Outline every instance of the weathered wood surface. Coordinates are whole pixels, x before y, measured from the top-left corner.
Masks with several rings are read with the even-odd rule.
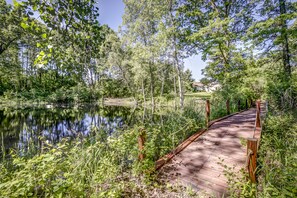
[[[171,183],[189,186],[203,196],[209,197],[207,196],[221,197],[227,193],[227,179],[224,173],[225,168],[222,166],[234,167],[234,171],[238,171],[246,168],[246,155],[247,151],[246,146],[246,139],[254,137],[254,133],[256,114],[256,109],[253,108],[249,110],[220,121],[213,124],[208,131],[204,132],[198,139],[194,141],[186,148],[160,169],[160,173],[163,178]]]

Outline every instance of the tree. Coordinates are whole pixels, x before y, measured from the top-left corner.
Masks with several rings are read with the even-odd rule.
[[[159,77],[158,73],[162,73],[163,77],[166,70],[166,65],[173,65],[175,69],[173,80],[177,76],[180,101],[180,106],[183,107],[184,99],[183,94],[183,57],[184,57],[178,31],[178,17],[176,12],[178,5],[177,1],[172,0],[162,1],[144,1],[126,0],[124,2],[126,6],[124,18],[124,30],[125,38],[130,42],[129,45],[133,46],[135,58],[134,60],[138,59],[138,64],[147,71],[149,78],[151,95],[152,97],[152,104],[155,102],[153,98],[155,90],[155,75]],[[164,87],[164,78],[161,77],[161,89],[162,91]],[[142,78],[142,86],[146,80]],[[136,75],[139,72],[135,72]]]
[[[245,65],[240,61],[237,60],[243,59],[241,50],[237,48],[240,44],[240,40],[245,33],[252,20],[251,14],[254,7],[253,2],[242,0],[235,1],[223,0],[209,0],[205,1],[199,0],[181,0],[181,5],[179,9],[181,25],[180,26],[184,34],[184,40],[187,44],[190,52],[195,54],[198,50],[202,52],[204,60],[208,59],[209,61],[207,66],[204,71],[207,76],[217,81],[224,86],[228,84],[236,84],[236,79],[241,77],[233,74],[239,75],[245,68]],[[235,73],[231,74],[234,70],[238,71]]]
[[[201,78],[200,81],[203,85],[205,89],[207,89],[208,90],[211,85],[212,82],[213,84],[213,81],[212,80],[205,77],[203,78]]]
[[[296,23],[296,19],[297,3],[284,0],[274,1],[267,1],[259,2],[260,6],[255,12],[260,15],[255,23],[250,27],[248,36],[252,39],[254,44],[260,48],[263,53],[264,57],[266,54],[273,53],[276,58],[270,59],[273,61],[277,61],[282,59],[283,65],[283,70],[286,77],[285,81],[291,78],[291,62],[290,47],[289,40],[297,37],[295,33],[297,30],[295,25],[288,26],[288,22],[292,24]]]
[[[131,59],[132,53],[129,47],[125,46],[122,40],[117,36],[115,32],[113,32],[108,35],[107,36],[105,41],[101,48],[101,53],[105,54],[106,58],[106,60],[105,64],[110,67],[110,71],[112,72],[113,76],[113,78],[120,79],[125,83],[120,86],[125,86],[129,91],[129,95],[130,93],[133,97],[134,101],[136,102],[137,95],[137,91],[135,89],[134,80],[133,82],[134,76],[134,72],[133,74],[132,69],[133,63]]]
[[[0,27],[0,55],[11,46],[11,45],[16,43],[20,38],[22,36],[24,23],[20,23],[24,20],[28,20],[28,16],[26,15],[25,11],[22,7],[18,6],[14,6],[7,4],[5,0],[0,0],[0,22],[1,20]]]
[[[135,74],[140,73],[147,72],[149,80],[150,87],[151,103],[154,107],[155,101],[154,102],[155,83],[155,78],[154,78],[156,70],[155,66],[155,62],[157,61],[156,57],[158,57],[158,49],[155,37],[154,37],[157,33],[157,29],[158,21],[155,19],[160,15],[156,11],[155,7],[156,3],[152,1],[125,0],[125,12],[123,18],[123,24],[125,27],[123,32],[124,34],[124,38],[128,44],[133,47],[133,56],[135,61],[140,65],[143,72],[138,72],[134,70]],[[142,88],[144,94],[144,84],[145,78],[142,78]]]
[[[0,90],[3,94],[6,90],[14,91],[31,92],[24,95],[34,98],[38,96],[46,97],[56,91],[61,90],[80,85],[88,86],[94,89],[98,83],[103,70],[100,64],[103,58],[100,53],[100,49],[106,37],[110,33],[110,29],[106,26],[101,26],[97,20],[99,15],[98,8],[93,0],[75,1],[68,1],[64,0],[54,1],[42,1],[38,0],[18,2],[14,0],[13,5],[7,5],[5,1],[1,0],[0,5],[1,16],[0,55],[0,66],[8,66],[12,68],[0,68],[0,72],[5,75],[0,82],[6,88]],[[12,80],[5,80],[9,73],[12,76],[17,76]],[[15,79],[18,83],[12,83]]]
[[[185,86],[185,90],[189,92],[193,92],[193,85],[194,79],[193,79],[191,70],[188,69],[184,72],[183,77]]]

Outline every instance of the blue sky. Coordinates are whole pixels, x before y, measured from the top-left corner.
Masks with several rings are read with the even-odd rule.
[[[99,20],[101,24],[106,24],[110,27],[116,31],[118,31],[118,27],[122,24],[122,16],[124,13],[124,5],[122,1],[123,0],[99,0],[99,5],[100,13]],[[185,69],[190,69],[192,72],[193,77],[197,80],[201,79],[203,77],[201,73],[201,69],[203,69],[206,65],[206,63],[201,60],[201,55],[195,55],[184,60],[185,65]]]

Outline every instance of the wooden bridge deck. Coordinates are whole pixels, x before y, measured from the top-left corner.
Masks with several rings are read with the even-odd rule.
[[[189,186],[200,195],[206,197],[218,197],[227,196],[227,179],[224,173],[224,165],[230,167],[234,167],[234,171],[238,171],[242,168],[245,168],[246,160],[246,148],[245,139],[253,137],[254,132],[256,109],[253,108],[215,123],[202,135],[181,152],[175,156],[172,160],[161,168],[160,172],[163,178],[171,183],[185,186]],[[217,163],[222,163],[222,165]]]

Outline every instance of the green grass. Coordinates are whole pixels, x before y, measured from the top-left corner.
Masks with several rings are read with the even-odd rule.
[[[190,97],[205,98],[210,98],[211,97],[211,93],[205,92],[196,92],[194,93],[185,93],[185,97]]]
[[[262,133],[261,143],[259,153],[259,161],[258,167],[259,183],[258,185],[260,190],[258,193],[259,197],[297,197],[297,134],[297,111],[293,112],[277,112],[272,115],[269,115],[265,123],[265,127]]]

